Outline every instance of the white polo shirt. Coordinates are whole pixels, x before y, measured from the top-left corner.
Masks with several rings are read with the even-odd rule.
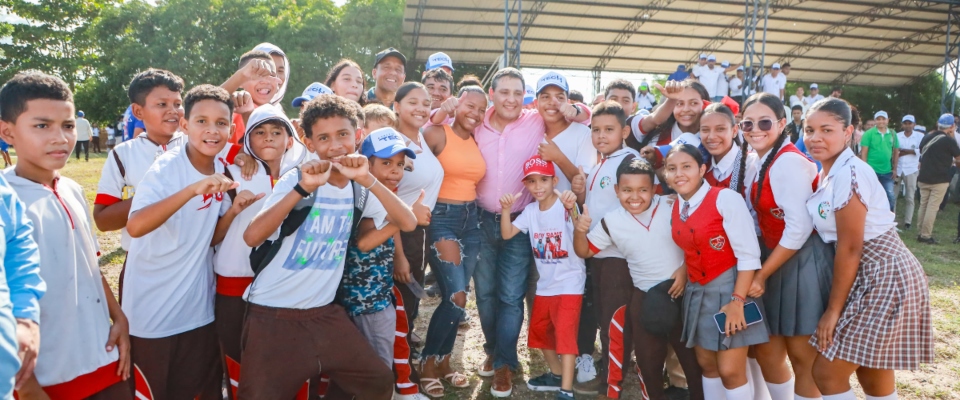
[[[901,155],[898,161],[897,176],[910,175],[919,172],[920,157],[919,159],[920,143],[924,137],[921,133],[914,131],[909,137],[902,131],[897,133],[899,145],[899,149],[904,150],[911,150],[918,154],[906,155]]]
[[[597,164],[598,154],[592,143],[591,132],[590,128],[585,125],[574,122],[567,128],[551,140],[559,147],[561,151],[575,167],[583,167],[584,171],[589,171]],[[558,183],[555,188],[561,192],[571,189],[571,183],[556,164],[554,163]]]
[[[785,89],[786,80],[781,71],[776,78],[768,73],[762,77],[760,91],[772,94],[780,98],[780,89]]]
[[[638,158],[639,154],[633,148],[623,148],[606,157],[588,173],[586,181],[587,186],[585,203],[592,218],[591,230],[598,225],[600,220],[609,212],[621,207],[614,186],[617,182],[616,173],[619,166],[628,155]],[[624,258],[623,253],[618,250],[616,246],[611,246],[596,254],[593,258]]]

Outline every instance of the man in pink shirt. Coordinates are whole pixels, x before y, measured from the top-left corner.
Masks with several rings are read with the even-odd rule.
[[[478,310],[485,339],[484,349],[488,357],[477,373],[484,377],[495,376],[490,393],[495,397],[508,397],[512,391],[512,371],[518,367],[517,344],[524,315],[523,301],[527,288],[527,280],[532,258],[532,252],[527,234],[519,234],[509,240],[503,240],[500,231],[500,218],[515,218],[533,199],[523,186],[523,163],[537,152],[538,145],[543,141],[545,129],[544,121],[536,109],[523,109],[525,83],[522,74],[515,68],[503,68],[493,76],[490,97],[494,105],[487,109],[483,122],[473,134],[486,164],[486,174],[477,186],[477,201],[481,209],[481,247],[478,264],[474,276]],[[589,120],[591,111],[582,104],[566,104],[560,109],[567,119],[577,122]],[[510,215],[500,215],[499,198],[508,193],[521,195],[514,204]]]

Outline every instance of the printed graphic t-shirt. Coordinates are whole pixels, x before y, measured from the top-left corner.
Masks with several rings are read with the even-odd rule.
[[[586,276],[584,260],[575,255],[573,248],[573,225],[572,218],[558,198],[547,211],[540,211],[539,201],[526,206],[522,212],[513,223],[516,228],[529,235],[534,257],[540,277],[537,283],[536,295],[541,296],[549,296],[573,294],[578,295],[583,294]]]
[[[314,194],[314,203],[308,216],[296,232],[285,238],[277,254],[258,276],[248,289],[244,297],[250,302],[268,307],[306,309],[328,305],[334,300],[343,272],[350,234],[352,229],[353,207],[353,187],[349,183],[342,188],[329,184],[322,185]],[[265,198],[264,211],[283,199],[300,180],[296,170],[292,170],[282,176],[275,186],[273,192]]]

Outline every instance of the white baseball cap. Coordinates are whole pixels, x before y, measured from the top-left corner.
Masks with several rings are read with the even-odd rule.
[[[730,62],[725,60],[723,62],[722,60],[721,66],[725,68],[730,66]]]
[[[524,106],[528,105],[534,101],[536,97],[536,93],[534,90],[534,88],[529,85],[525,85],[525,94],[523,100],[523,104]]]
[[[880,110],[882,111],[877,111],[874,115],[874,119],[881,117],[888,118],[889,118],[887,112]]]
[[[448,67],[452,72],[454,69],[452,59],[446,54],[442,52],[438,52],[431,55],[428,59],[426,66],[427,71],[442,67]]]
[[[812,83],[809,88],[812,90],[814,89],[818,89],[818,84],[816,83]]]
[[[684,133],[668,144],[669,145],[658,146],[658,150],[660,151],[661,155],[665,157],[672,147],[684,144],[688,144],[698,148],[701,144],[701,139],[697,134],[689,133]]]
[[[334,92],[328,87],[323,84],[318,82],[314,82],[307,87],[303,92],[301,96],[295,98],[292,102],[292,107],[299,108],[303,102],[311,100],[317,96],[323,94],[334,94]]]
[[[536,94],[538,94],[546,87],[551,85],[556,86],[563,90],[565,93],[569,92],[568,82],[565,76],[557,72],[553,71],[549,71],[538,79],[536,89]]]
[[[740,71],[745,71],[744,67],[742,66],[740,66],[735,70]]]
[[[708,56],[704,53],[700,54],[699,58],[702,59],[706,59],[707,57]]]
[[[716,56],[711,54],[707,58],[708,61],[716,61]]]
[[[781,65],[778,63],[774,63],[771,68],[774,69],[778,70],[781,69]]]
[[[910,114],[906,115],[902,118],[902,122],[910,121],[911,122],[915,123],[915,117],[912,115],[908,115]]]

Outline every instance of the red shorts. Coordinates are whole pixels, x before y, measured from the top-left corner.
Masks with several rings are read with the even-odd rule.
[[[559,354],[579,354],[577,342],[579,320],[583,295],[566,295],[542,296],[536,295],[529,324],[528,347],[542,349],[554,350]]]

